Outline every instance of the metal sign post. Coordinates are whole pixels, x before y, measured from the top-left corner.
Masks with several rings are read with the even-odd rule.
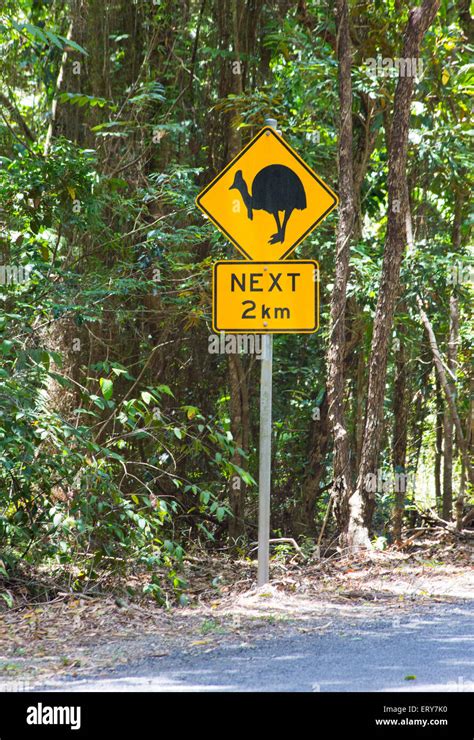
[[[269,582],[269,555],[270,521],[271,473],[272,414],[272,377],[273,355],[273,334],[263,334],[262,339],[262,349],[260,395],[260,424],[259,447],[259,508],[258,531],[258,562],[257,585],[262,586]],[[266,118],[265,125],[276,130],[278,122],[274,119]]]
[[[271,463],[272,419],[272,387],[273,335],[266,334],[262,336],[262,349],[260,395],[260,428],[259,451],[259,508],[258,531],[258,571],[257,582],[258,586],[266,584],[269,580],[269,554],[270,520]]]

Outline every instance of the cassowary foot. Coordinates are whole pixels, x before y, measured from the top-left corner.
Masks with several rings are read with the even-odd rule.
[[[282,236],[280,232],[275,233],[270,239],[268,243],[271,244],[275,244],[283,241]]]

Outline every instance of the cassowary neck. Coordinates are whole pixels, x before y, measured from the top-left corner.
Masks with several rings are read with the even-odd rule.
[[[251,215],[252,209],[252,198],[249,193],[247,185],[243,179],[237,186],[237,188],[241,195],[244,203],[247,208],[249,212],[249,217],[251,218],[250,213]]]

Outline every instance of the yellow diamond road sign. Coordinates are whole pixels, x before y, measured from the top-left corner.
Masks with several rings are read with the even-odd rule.
[[[338,204],[338,196],[305,163],[293,149],[271,128],[265,127],[258,134],[197,197],[196,202],[199,207],[247,259],[260,261],[285,259],[296,247]]]
[[[317,261],[289,260],[277,262],[263,262],[235,260],[214,262],[213,271],[213,328],[215,332],[242,333],[312,333],[318,330],[319,304],[319,270]]]

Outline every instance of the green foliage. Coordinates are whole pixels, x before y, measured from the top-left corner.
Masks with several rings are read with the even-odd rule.
[[[165,573],[168,584],[183,604],[185,584],[179,572],[183,554],[178,520],[192,517],[205,539],[213,539],[213,521],[220,524],[230,511],[219,498],[217,481],[231,476],[232,441],[217,422],[205,417],[194,403],[178,404],[168,384],[150,384],[148,377],[117,361],[103,360],[90,364],[83,384],[76,381],[69,361],[50,345],[54,340],[48,331],[51,321],[68,322],[76,334],[97,323],[104,314],[104,302],[116,298],[120,322],[128,321],[130,296],[156,287],[155,281],[142,278],[142,268],[127,278],[123,254],[114,265],[113,287],[109,273],[93,254],[88,275],[80,266],[82,251],[72,245],[81,234],[91,244],[107,235],[111,250],[117,245],[121,233],[106,227],[103,213],[111,208],[140,209],[140,200],[129,202],[117,179],[98,176],[92,151],[74,148],[69,142],[57,139],[47,159],[30,149],[19,148],[14,159],[4,158],[0,173],[0,190],[6,214],[2,237],[9,263],[27,270],[28,280],[13,279],[0,286],[0,350],[2,357],[0,376],[0,538],[3,560],[10,569],[18,561],[74,567],[73,589],[82,590],[112,566],[123,571],[127,562]],[[160,575],[154,575],[143,591],[161,602],[167,601]],[[52,399],[68,393],[79,402],[69,413],[54,411]],[[152,244],[157,232],[148,234],[145,241],[131,244],[126,261]],[[176,469],[176,459],[187,460],[189,478]],[[6,591],[1,598],[10,606],[12,597]],[[77,201],[81,207],[76,214],[72,206]]]

